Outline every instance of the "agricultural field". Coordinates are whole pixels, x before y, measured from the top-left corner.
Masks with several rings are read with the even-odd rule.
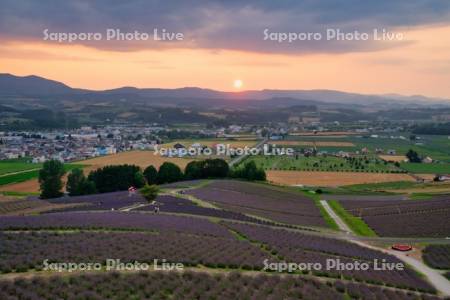
[[[161,212],[165,212],[173,214],[192,215],[206,217],[211,217],[225,219],[229,219],[262,224],[276,225],[275,223],[252,217],[246,215],[241,213],[215,208],[199,206],[191,200],[170,195],[159,195],[153,203],[148,203],[140,194],[129,195],[128,191],[115,192],[81,196],[55,198],[48,200],[50,203],[64,205],[64,207],[52,209],[48,212],[54,213],[55,212],[96,211],[108,211],[124,209],[132,207],[134,211],[153,213],[156,205]],[[38,200],[22,200],[26,203],[39,202]]]
[[[390,149],[395,150],[397,155],[405,155],[409,149],[411,149],[419,153],[419,155],[426,156],[430,156],[432,159],[450,163],[450,140],[445,136],[420,135],[420,140],[416,141],[403,140],[399,139],[381,138],[372,138],[350,137],[343,140],[357,144],[357,147],[361,149],[365,147],[374,153],[375,149],[380,147],[386,150]],[[402,133],[403,136],[408,137],[409,133]],[[399,135],[398,133],[393,135]]]
[[[55,213],[33,216],[5,216],[0,219],[0,230],[4,230],[59,229],[90,229],[94,228],[101,229],[123,229],[128,230],[133,229],[183,232],[188,233],[195,233],[214,236],[225,237],[229,237],[230,233],[222,227],[205,219],[195,218],[182,216],[164,215],[153,215],[141,213],[101,212],[66,212],[64,213]]]
[[[404,172],[392,164],[389,164],[375,157],[365,156],[346,158],[331,156],[318,156],[314,157],[296,156],[261,156],[253,156],[248,159],[254,161],[258,166],[262,167],[266,170],[287,170],[310,171],[328,171],[332,172],[336,171],[345,172],[396,173]]]
[[[246,215],[242,213],[216,208],[206,207],[200,206],[190,200],[183,198],[166,195],[162,195],[157,198],[153,204],[142,206],[136,209],[138,211],[146,211],[153,212],[156,206],[163,212],[182,214],[194,215],[198,216],[211,217],[223,219],[228,219],[254,223],[263,224],[275,225],[275,223],[252,217]]]
[[[232,139],[234,140],[218,139],[203,139],[183,140],[179,140],[173,141],[169,143],[165,143],[159,146],[161,147],[172,148],[177,143],[181,144],[187,148],[191,147],[194,144],[198,144],[212,148],[213,148],[218,144],[230,145],[231,148],[238,148],[251,147],[256,144],[256,138],[245,137],[238,140]]]
[[[344,262],[350,262],[353,260],[363,260],[370,261],[376,258],[392,262],[400,262],[395,257],[369,249],[363,248],[355,244],[328,238],[313,236],[309,236],[281,229],[271,229],[258,226],[234,223],[226,223],[231,229],[235,230],[254,242],[259,242],[265,245],[269,251],[286,260],[292,262],[313,262],[321,264],[325,264],[326,260],[332,257],[339,258]],[[432,292],[433,288],[412,270],[408,269],[402,272],[396,271],[378,272],[371,267],[368,271],[344,271],[322,270],[318,275],[341,279],[341,278],[354,279],[360,281],[379,284],[383,284],[387,282],[391,285],[415,290]]]
[[[278,141],[270,141],[270,144],[274,145],[285,146],[304,146],[329,147],[355,147],[355,144],[354,144],[350,142],[330,141],[305,141],[285,140],[282,140]]]
[[[30,169],[23,171],[14,172],[3,174],[5,175],[0,176],[0,191],[16,192],[20,192],[31,193],[39,191],[39,185],[37,179],[39,175],[39,169],[36,169],[36,164],[26,163]],[[83,168],[84,165],[76,163],[78,164],[65,164],[64,167],[67,172],[75,168]],[[2,164],[0,163],[0,169]]]
[[[448,221],[450,218],[450,197],[443,197],[437,199],[408,201],[402,200],[398,201],[392,200],[385,201],[375,200],[370,201],[344,200],[338,202],[352,215],[361,219],[380,236],[399,237],[446,237],[450,236],[450,224]]]
[[[38,164],[28,163],[21,160],[14,161],[10,160],[8,161],[0,161],[0,177],[13,173],[17,173],[27,171],[40,169],[42,166],[42,164]]]
[[[402,155],[378,155],[379,158],[385,161],[392,162],[404,162],[408,160],[406,156]]]
[[[382,173],[350,172],[329,172],[307,171],[286,171],[270,170],[266,172],[268,181],[275,184],[284,185],[331,187],[335,187],[359,184],[367,184],[404,181],[415,182],[416,180],[408,174]]]
[[[0,234],[0,242],[8,251],[3,251],[0,260],[0,273],[17,272],[23,272],[34,269],[41,270],[43,261],[50,258],[54,261],[63,261],[82,262],[87,258],[94,261],[104,262],[109,258],[119,258],[124,262],[132,262],[136,260],[143,263],[152,264],[154,259],[164,258],[168,261],[175,262],[181,262],[187,266],[193,266],[204,265],[210,267],[219,267],[240,268],[260,270],[263,266],[263,261],[271,256],[247,241],[233,239],[231,235],[227,238],[221,237],[204,236],[199,233],[189,235],[172,232],[157,233],[133,232],[78,232],[62,234],[51,232],[43,232],[32,234],[24,232],[21,233],[6,233]]]
[[[345,137],[353,135],[357,134],[356,133],[352,131],[333,131],[313,132],[308,132],[304,131],[306,132],[294,132],[290,133],[290,137],[334,137],[332,138],[341,137]]]
[[[9,201],[0,201],[0,215],[14,214],[15,213],[35,208],[42,207],[47,205],[47,202],[39,200],[18,200],[16,201],[13,200]]]
[[[327,284],[319,281],[298,276],[287,276],[261,274],[256,276],[234,272],[227,274],[211,274],[207,272],[177,272],[157,271],[159,272],[121,273],[103,273],[84,275],[71,275],[65,279],[55,276],[44,278],[19,278],[15,280],[0,280],[0,298],[6,299],[15,298],[25,294],[33,299],[42,298],[64,298],[73,299],[80,296],[84,296],[97,299],[203,299],[204,296],[208,299],[299,299],[306,296],[311,299],[330,299],[343,300],[349,297],[364,299],[395,299],[404,300],[411,299],[412,295],[408,292],[373,286],[369,286],[359,283],[353,283],[338,281]],[[439,298],[433,295],[416,295],[415,299],[434,300]]]
[[[152,165],[157,168],[163,163],[167,161],[177,164],[183,170],[187,164],[193,160],[186,158],[177,158],[163,157],[159,155],[155,155],[154,151],[128,151],[126,152],[121,152],[117,154],[110,155],[98,157],[82,161],[83,164],[87,166],[85,170],[92,170],[108,165],[133,164],[138,166],[144,169],[150,165]]]
[[[371,262],[375,258],[392,263],[401,262],[393,256],[334,237],[337,232],[328,228],[323,214],[315,200],[296,188],[273,186],[266,184],[229,180],[203,180],[165,186],[163,193],[150,203],[138,194],[120,192],[57,198],[46,201],[52,205],[63,205],[68,207],[54,208],[32,215],[1,216],[0,221],[0,288],[0,300],[6,291],[8,299],[32,297],[36,292],[39,299],[48,293],[59,294],[63,298],[82,297],[91,299],[95,296],[111,299],[120,295],[125,298],[155,296],[154,287],[164,286],[164,293],[160,298],[185,298],[187,294],[197,298],[206,294],[216,299],[227,298],[283,299],[292,298],[344,299],[366,297],[405,299],[438,299],[435,288],[409,267],[402,271],[374,271]],[[338,259],[344,263],[369,263],[369,270],[307,270],[290,272],[265,270],[266,263],[292,262],[296,263],[307,262],[323,265],[330,259]],[[58,278],[42,268],[44,259],[54,262],[100,262],[102,270],[85,273],[58,273]],[[118,258],[124,263],[137,261],[151,266],[148,272],[105,272],[107,258]],[[185,270],[159,272],[152,269],[154,259],[164,259],[169,263],[182,263]],[[21,202],[43,201],[29,198]],[[155,204],[160,208],[160,213],[154,213]],[[321,236],[320,231],[326,232],[327,236]],[[35,288],[27,288],[29,283]],[[88,287],[95,283],[95,288]],[[122,287],[125,281],[127,288]]]
[[[353,143],[358,151],[366,147],[372,154],[375,154],[375,149],[380,148],[384,149],[384,151],[391,150],[396,150],[396,156],[404,156],[410,148],[423,156],[429,156],[433,159],[438,161],[450,163],[450,140],[447,136],[417,135],[421,140],[411,141],[408,138],[411,134],[403,132],[401,133],[394,133],[390,134],[380,133],[380,136],[384,135],[403,136],[407,139],[393,139],[389,137],[383,138],[362,137],[361,135],[350,134],[344,135],[346,134],[325,137],[320,135],[314,136],[289,136],[288,139],[298,141],[311,142],[315,141],[316,143],[328,141],[332,138],[334,142],[345,143]],[[341,150],[345,151],[345,147]]]
[[[450,269],[450,245],[446,245],[432,244],[434,245],[429,245],[422,251],[422,255],[423,259],[427,264],[433,268],[440,269]]]
[[[56,204],[64,204],[66,207],[53,210],[51,212],[84,211],[107,211],[116,210],[134,205],[144,204],[148,202],[140,195],[136,194],[131,195],[126,191],[120,191],[116,192],[104,193],[98,194],[81,196],[65,197],[49,199],[48,202]]]
[[[405,194],[411,195],[414,194],[426,194],[433,195],[446,194],[450,193],[450,184],[445,182],[432,182],[429,176],[425,176],[425,174],[419,174],[415,176],[430,180],[430,182],[401,181],[359,184],[344,186],[338,189],[331,190],[330,192],[334,194],[336,193],[343,194],[358,193],[356,194],[367,193],[369,194],[374,193]]]
[[[400,165],[402,169],[412,173],[422,174],[450,174],[450,163],[401,163]]]
[[[231,211],[255,216],[269,220],[293,225],[312,226],[318,226],[327,227],[326,223],[319,209],[313,199],[299,193],[289,191],[285,191],[258,184],[226,180],[218,180],[206,186],[186,191],[186,193],[204,201],[209,202],[223,209]]]

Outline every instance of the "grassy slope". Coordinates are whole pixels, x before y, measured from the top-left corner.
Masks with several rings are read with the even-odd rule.
[[[336,213],[350,228],[355,234],[362,236],[367,236],[372,237],[377,236],[376,234],[362,219],[355,217],[347,212],[337,201],[331,200],[333,201],[328,201],[328,202],[330,206]]]

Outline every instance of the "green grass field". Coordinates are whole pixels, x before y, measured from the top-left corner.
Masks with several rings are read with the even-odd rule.
[[[23,162],[0,162],[0,176],[3,176],[9,174],[7,173],[12,173],[25,171],[34,169],[38,169],[42,167],[42,164],[35,164]]]
[[[13,183],[17,183],[22,182],[36,178],[39,176],[39,170],[31,170],[33,171],[24,172],[16,174],[6,175],[0,177],[0,185],[4,185]],[[69,171],[75,168],[81,168],[84,166],[80,164],[65,164],[64,166],[66,171]],[[34,163],[33,166],[37,166]]]
[[[397,182],[389,182],[375,183],[365,184],[351,185],[340,188],[343,189],[354,192],[362,192],[378,190],[387,190],[404,189],[411,188],[417,186],[417,182],[407,181],[401,181]]]
[[[419,173],[428,174],[450,174],[450,163],[432,163],[428,164],[424,163],[401,163],[401,168],[402,168],[412,173],[416,173],[421,174]]]
[[[331,156],[323,157],[306,157],[300,156],[296,157],[288,156],[264,156],[252,156],[247,160],[253,160],[259,166],[267,170],[292,170],[315,171],[346,171],[351,172],[351,171],[374,172],[401,172],[401,170],[393,165],[386,163],[375,157],[359,157],[353,162],[344,158]]]

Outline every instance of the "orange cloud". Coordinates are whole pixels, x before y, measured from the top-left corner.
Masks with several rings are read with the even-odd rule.
[[[450,26],[426,27],[413,30],[403,30],[408,43],[403,46],[372,52],[367,52],[336,54],[314,54],[290,55],[224,50],[192,49],[149,49],[131,52],[122,52],[101,50],[79,45],[55,44],[40,42],[8,42],[0,46],[0,63],[2,71],[20,75],[34,74],[63,82],[73,87],[96,89],[105,89],[123,86],[173,88],[187,86],[196,86],[224,90],[232,90],[230,82],[237,78],[243,79],[246,89],[334,89],[355,92],[379,94],[383,93],[422,94],[429,96],[450,98],[450,39]]]

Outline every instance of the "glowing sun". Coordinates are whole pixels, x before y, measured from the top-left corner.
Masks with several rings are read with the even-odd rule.
[[[243,81],[239,79],[236,79],[235,81],[234,79],[233,86],[235,89],[238,89],[242,88],[243,84]]]

